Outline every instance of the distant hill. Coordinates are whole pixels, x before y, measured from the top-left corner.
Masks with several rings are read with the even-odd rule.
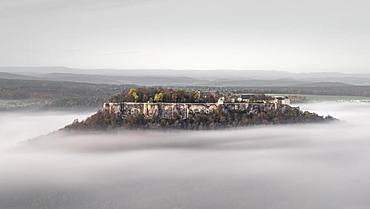
[[[297,87],[348,87],[355,86],[350,84],[339,82],[309,82],[311,83],[298,84]]]
[[[84,82],[92,83],[109,84],[118,84],[120,85],[125,84],[148,85],[162,85],[166,86],[173,85],[190,85],[197,84],[206,83],[207,81],[198,80],[193,78],[185,77],[171,77],[165,76],[161,77],[155,76],[143,76],[107,75],[83,74],[61,73],[48,73],[39,77],[45,80],[61,81]]]
[[[121,70],[111,69],[82,69],[62,67],[0,67],[0,72],[4,72],[40,78],[46,80],[75,81],[83,82],[100,83],[120,84],[127,83],[135,83],[141,85],[186,85],[206,85],[239,86],[250,86],[254,85],[267,86],[272,86],[295,85],[320,82],[345,83],[355,85],[370,85],[370,74],[349,74],[333,72],[313,73],[295,73],[283,71],[263,70],[229,70],[225,69],[219,70],[182,70],[160,69],[125,69]]]
[[[24,104],[27,104],[27,108],[37,109],[54,108],[81,108],[81,109],[101,107],[102,103],[112,96],[120,92],[125,86],[98,84],[94,84],[71,82],[48,81],[38,80],[28,80],[6,79],[0,79],[0,100],[15,100],[24,101]],[[13,108],[24,108],[25,110],[26,105],[17,105]],[[6,110],[13,109],[9,106],[5,108]],[[2,109],[0,104],[0,111],[4,110]],[[28,104],[30,100],[32,104]]]
[[[139,85],[120,85],[89,83],[86,82],[66,81],[37,80],[32,77],[12,75],[13,74],[0,74],[11,79],[0,79],[0,111],[5,109],[1,105],[1,100],[15,100],[20,101],[13,107],[5,106],[6,110],[17,108],[35,108],[39,109],[52,108],[96,108],[100,107],[104,101],[128,88],[135,88]],[[206,91],[220,91],[236,93],[293,94],[322,95],[355,96],[359,96],[370,97],[370,86],[360,86],[337,83],[327,82],[296,84],[296,80],[288,80],[266,81],[257,80],[247,81],[238,81],[222,80],[219,85],[218,81],[210,81],[215,86],[199,85],[189,85],[188,78],[182,78],[182,82],[186,83],[186,85],[175,85],[171,87],[177,88]],[[155,82],[159,86],[167,87],[160,83],[169,84],[168,80],[172,78],[144,78],[141,82]],[[90,77],[81,77],[78,79],[97,78],[94,76]],[[209,81],[195,80],[198,82],[207,82]],[[139,79],[136,77],[130,77],[130,79]],[[26,78],[25,80],[14,78]]]
[[[5,72],[0,72],[0,79],[12,79],[27,80],[34,80],[38,78],[35,77],[29,76],[18,74],[9,73]]]
[[[60,73],[34,74],[33,76],[29,76],[18,74],[3,73],[4,75],[0,74],[0,79],[34,80],[69,82],[100,84],[122,85],[129,84],[148,86],[200,86],[223,87],[234,87],[238,86],[243,87],[254,87],[283,86],[307,86],[311,84],[306,82],[292,79],[259,80],[255,79],[235,80],[227,78],[219,79],[198,79],[190,77],[168,76],[142,76],[106,75],[84,74]]]

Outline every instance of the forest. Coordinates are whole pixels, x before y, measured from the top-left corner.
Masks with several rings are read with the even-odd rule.
[[[226,87],[204,86],[188,86],[160,87],[156,86],[148,87],[139,86],[131,84],[122,85],[100,84],[81,82],[53,81],[39,80],[0,79],[0,102],[7,105],[6,110],[17,109],[57,109],[55,108],[69,109],[100,108],[105,101],[119,102],[123,101],[152,102],[187,102],[191,103],[216,102],[221,96],[225,97],[226,102],[229,102],[230,95],[246,93],[263,94],[287,94],[310,95],[327,95],[350,96],[370,96],[370,86],[336,85],[321,84],[316,86],[264,87]],[[5,110],[0,104],[0,111]]]

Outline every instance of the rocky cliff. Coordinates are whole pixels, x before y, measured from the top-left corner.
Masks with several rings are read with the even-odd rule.
[[[192,129],[211,129],[246,126],[264,124],[306,123],[317,122],[332,121],[333,117],[323,117],[313,113],[301,111],[298,107],[292,107],[288,105],[279,105],[271,103],[227,103],[223,104],[213,103],[145,103],[123,102],[121,103],[107,103],[101,111],[81,122],[76,121],[72,124],[67,126],[66,129],[102,129],[125,128],[152,128],[150,129],[163,128]]]

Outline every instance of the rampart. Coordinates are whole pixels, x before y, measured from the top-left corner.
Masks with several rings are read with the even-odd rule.
[[[281,107],[274,103],[226,103],[222,104],[214,103],[144,103],[126,102],[121,103],[105,103],[102,110],[108,111],[112,113],[119,114],[124,118],[131,116],[136,116],[142,114],[146,118],[153,118],[158,117],[168,119],[187,119],[190,115],[201,114],[208,114],[218,110],[218,111],[229,112],[235,111],[248,113],[253,114],[264,111],[273,111]]]

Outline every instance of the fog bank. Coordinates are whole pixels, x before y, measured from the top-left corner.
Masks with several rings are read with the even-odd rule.
[[[81,134],[62,133],[35,141],[21,144],[0,154],[0,209],[40,209],[44,208],[63,209],[114,209],[119,208],[142,209],[153,209],[174,208],[189,209],[210,208],[214,209],[235,208],[239,209],[292,208],[308,209],[317,208],[327,209],[370,208],[370,182],[369,178],[370,142],[368,135],[370,103],[322,103],[304,104],[300,107],[323,114],[329,114],[340,119],[339,123],[302,125],[262,126],[228,130],[208,131],[125,131],[110,133],[95,133]],[[0,130],[0,138],[10,142],[9,132]],[[39,121],[33,117],[31,121],[23,120],[24,125]],[[59,124],[44,120],[50,127]],[[21,133],[13,132],[15,138],[20,138]],[[43,126],[42,121],[36,126]]]
[[[90,112],[61,112],[63,111],[55,112],[47,111],[45,112],[0,112],[0,123],[1,127],[0,134],[0,149],[6,147],[13,146],[20,142],[42,135],[45,135],[51,132],[59,129],[63,127],[67,124],[73,122],[74,119],[83,119],[92,113]]]

